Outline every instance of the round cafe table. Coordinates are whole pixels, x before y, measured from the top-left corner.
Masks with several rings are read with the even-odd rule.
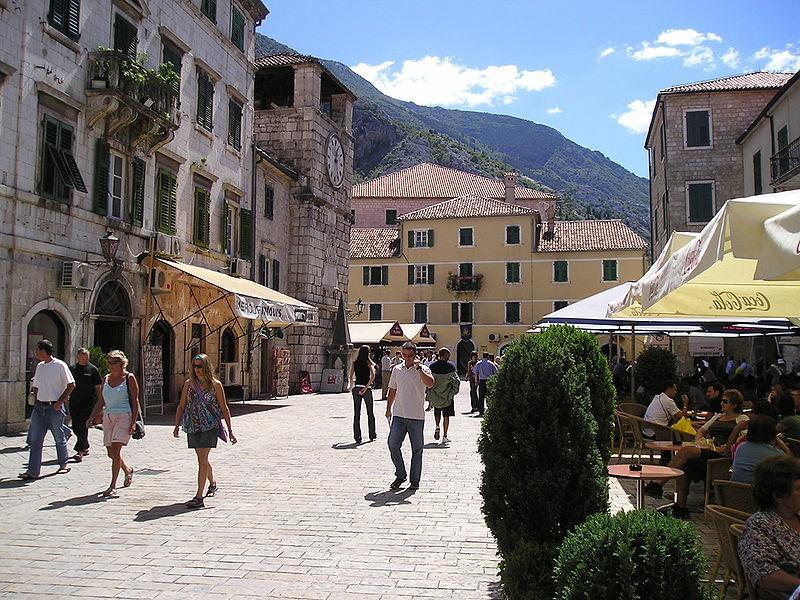
[[[672,441],[651,441],[645,443],[645,447],[649,449],[658,450],[663,452],[666,451],[676,451],[680,450],[684,446],[681,444],[677,444]]]
[[[664,466],[650,465],[642,465],[641,471],[631,471],[628,464],[618,464],[607,466],[609,476],[622,479],[635,479],[637,484],[636,508],[641,509],[644,505],[644,484],[646,480],[662,480],[675,479],[683,476],[683,471],[679,469]]]

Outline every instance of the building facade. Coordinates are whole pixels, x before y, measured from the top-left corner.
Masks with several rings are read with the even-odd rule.
[[[501,354],[505,346],[521,335],[544,315],[605,289],[643,276],[647,243],[620,221],[542,222],[538,212],[524,206],[476,196],[463,196],[399,216],[397,228],[353,228],[351,247],[350,309],[360,298],[364,311],[353,320],[363,320],[425,323],[436,336],[437,345],[451,348],[463,374],[470,351]]]
[[[757,72],[663,89],[658,95],[645,144],[649,154],[651,221],[651,237],[653,256],[658,256],[673,231],[700,231],[727,200],[745,195],[741,172],[742,154],[735,141],[792,74]]]

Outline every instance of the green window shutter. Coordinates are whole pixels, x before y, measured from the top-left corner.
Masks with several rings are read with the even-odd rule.
[[[133,157],[133,182],[132,186],[133,194],[132,198],[131,217],[132,224],[139,227],[143,227],[144,199],[145,180],[146,170],[146,165],[145,161],[137,157]]]
[[[409,285],[413,285],[415,283],[415,279],[414,274],[415,269],[414,265],[408,265],[407,269],[408,271],[408,283]]]
[[[202,200],[201,202],[202,190],[199,188],[195,187],[194,194],[194,215],[193,224],[194,222],[192,242],[199,246],[202,239],[202,221],[201,208]]]
[[[244,51],[244,34],[245,20],[243,14],[231,3],[231,40],[239,50]]]
[[[382,266],[381,269],[381,285],[388,285],[388,266]]]
[[[48,20],[51,26],[60,31],[65,32],[66,28],[68,8],[68,0],[50,0],[50,5],[48,15]]]
[[[229,103],[228,144],[239,150],[241,149],[242,110],[242,106],[234,100],[230,98]]]
[[[126,55],[130,60],[135,61],[137,57],[137,38],[138,32],[136,26],[131,23],[117,12],[114,21],[114,49],[119,51]]]
[[[93,211],[98,214],[103,215],[107,215],[108,198],[108,194],[110,150],[107,142],[101,138],[98,138],[96,143],[94,188]]]
[[[762,179],[761,158],[761,152],[760,150],[753,154],[753,170],[754,190],[754,194],[758,195],[763,193]]]
[[[459,321],[459,303],[455,302],[454,301],[451,305],[451,317],[452,323],[458,323]]]
[[[163,53],[162,55],[163,63],[171,65],[173,69],[178,76],[178,81],[175,82],[173,88],[176,94],[180,94],[180,79],[182,68],[182,62],[183,52],[166,39],[163,39]]]
[[[57,122],[45,114],[42,121],[41,173],[40,176],[39,190],[42,195],[49,198],[54,198],[56,188],[60,183],[57,166],[51,149],[56,147],[58,140],[58,122]]]
[[[209,78],[206,79],[206,92],[205,115],[206,128],[211,132],[213,129],[213,111],[214,87],[214,82]]]
[[[194,243],[199,246],[206,248],[209,246],[210,230],[210,194],[205,188],[199,187],[195,187],[195,202],[194,213],[195,217],[194,238]]]
[[[430,229],[429,229],[427,234],[428,240],[428,247],[433,247],[434,245],[434,230]]]
[[[433,285],[434,283],[434,265],[428,265],[428,284]]]
[[[408,231],[408,248],[414,248],[415,246],[415,241],[414,232],[412,231]]]
[[[277,260],[272,260],[272,289],[279,291],[280,285],[280,262]]]
[[[62,123],[60,127],[59,153],[66,168],[69,176],[65,178],[65,183],[70,186],[84,193],[88,192],[72,152],[73,134],[72,128]]]
[[[197,110],[197,123],[209,131],[213,131],[213,107],[214,83],[204,71],[198,69],[198,87]]]
[[[268,274],[269,262],[267,257],[260,253],[259,258],[259,282],[261,285],[268,286]]]
[[[370,285],[370,269],[368,266],[364,266],[362,270],[363,276],[363,285],[366,286]]]
[[[201,10],[204,15],[209,18],[212,22],[216,24],[217,20],[216,18],[217,10],[216,0],[202,0],[201,5]]]
[[[226,253],[230,250],[228,247],[228,207],[226,202],[223,207],[221,218],[221,225],[222,229],[221,236],[221,244],[222,252]]]
[[[196,121],[198,125],[204,126],[205,120],[205,102],[206,104],[205,95],[206,95],[205,76],[203,72],[198,70],[197,75],[198,80],[197,85],[197,100]]]
[[[240,227],[239,238],[240,242],[239,253],[239,257],[247,259],[251,259],[252,231],[251,233],[252,219],[251,211],[247,209],[240,209]]]
[[[176,227],[177,217],[177,179],[173,174],[169,174],[168,180],[169,186],[168,192],[169,194],[168,198],[169,204],[168,203],[169,213],[169,233],[173,236],[177,231]]]
[[[66,23],[66,32],[69,37],[76,40],[79,38],[80,16],[80,0],[68,0],[68,5]]]
[[[177,196],[177,180],[169,171],[160,171],[158,177],[158,186],[156,202],[156,227],[159,232],[174,236],[176,232]]]

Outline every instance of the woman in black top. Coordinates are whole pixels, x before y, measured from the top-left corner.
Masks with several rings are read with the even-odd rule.
[[[362,398],[366,406],[370,441],[374,441],[377,437],[373,407],[372,387],[376,372],[376,364],[370,359],[370,346],[364,345],[359,348],[357,357],[354,362],[350,380],[354,405],[354,412],[353,431],[356,444],[362,443],[360,423],[361,405]]]

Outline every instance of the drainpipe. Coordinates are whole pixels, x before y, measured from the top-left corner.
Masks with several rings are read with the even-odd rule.
[[[770,152],[769,173],[770,181],[772,181],[772,166],[771,157],[775,155],[776,150],[775,145],[775,138],[774,123],[773,118],[770,114],[765,117],[769,120],[770,128]],[[777,193],[777,188],[771,185],[773,193]]]

